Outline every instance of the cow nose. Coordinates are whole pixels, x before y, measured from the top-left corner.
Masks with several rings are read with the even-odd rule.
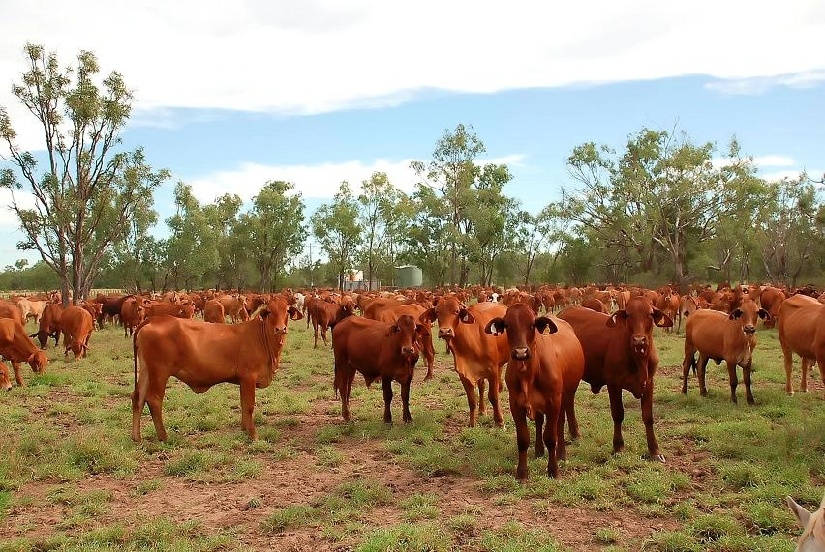
[[[449,337],[453,336],[453,333],[452,328],[440,328],[439,331],[439,337]]]
[[[511,354],[513,359],[518,360],[525,360],[530,358],[530,351],[529,347],[517,347],[512,349]]]
[[[744,326],[743,330],[745,334],[752,335],[756,332],[756,328],[752,325],[748,324],[749,325]]]
[[[406,355],[405,356],[414,354],[414,348],[410,346],[403,346],[402,349],[402,355]]]
[[[276,327],[275,329],[275,333],[278,334],[286,334],[288,333],[288,329],[287,326],[282,326],[284,327]]]
[[[646,336],[644,335],[636,335],[632,336],[632,345],[635,347],[644,347],[646,344]]]

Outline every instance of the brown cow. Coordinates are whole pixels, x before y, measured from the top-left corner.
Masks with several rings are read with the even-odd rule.
[[[802,294],[798,294],[790,297],[781,304],[779,309],[778,332],[779,341],[783,352],[786,381],[786,392],[790,395],[794,394],[791,380],[794,352],[801,357],[802,377],[800,387],[802,392],[808,392],[808,369],[814,362],[818,363],[822,378],[825,383],[825,305],[810,297]]]
[[[230,319],[233,324],[241,321],[245,321],[249,319],[249,313],[247,309],[247,301],[245,296],[241,295],[224,295],[216,299],[224,306],[224,309],[226,315],[230,316]]]
[[[42,373],[48,363],[45,353],[38,349],[32,340],[27,336],[23,327],[17,320],[9,318],[0,318],[0,355],[12,362],[15,374],[15,381],[20,386],[25,385],[20,370],[20,362],[28,362],[35,373]]]
[[[192,319],[194,316],[195,307],[193,303],[179,303],[157,302],[151,303],[144,303],[145,317],[150,318],[156,316],[167,315],[179,318],[188,319]]]
[[[40,318],[42,317],[43,311],[47,303],[46,301],[39,301],[23,298],[18,301],[17,305],[21,312],[24,322],[24,326],[28,318],[34,318],[35,325],[39,326]]]
[[[81,306],[69,305],[64,311],[61,318],[61,327],[64,337],[64,356],[68,354],[69,350],[73,352],[75,360],[86,357],[88,349],[88,341],[93,330],[94,320],[90,312]]]
[[[137,297],[132,296],[125,299],[122,304],[120,314],[120,319],[124,329],[124,337],[133,335],[135,329],[142,323],[145,318],[145,310],[143,300]]]
[[[55,346],[57,346],[61,331],[61,320],[64,309],[63,305],[58,303],[48,303],[44,309],[40,322],[39,330],[36,335],[40,343],[41,349],[45,349],[48,344],[48,338],[52,336],[55,340]]]
[[[252,440],[258,437],[254,422],[255,390],[269,386],[279,366],[281,354],[288,330],[288,321],[302,318],[301,313],[281,298],[275,298],[254,317],[244,323],[233,325],[217,325],[195,320],[161,316],[147,320],[136,332],[134,337],[135,389],[132,395],[133,420],[132,439],[140,442],[140,418],[144,404],[148,403],[158,439],[164,441],[168,438],[162,415],[162,405],[169,377],[174,376],[197,393],[204,392],[218,383],[232,383],[240,386],[242,426]]]
[[[771,286],[766,286],[759,295],[759,300],[761,307],[765,309],[771,316],[771,317],[763,321],[765,328],[774,328],[778,319],[780,306],[786,297],[782,290]]]
[[[738,383],[736,365],[742,366],[748,404],[754,404],[751,388],[751,375],[752,353],[756,345],[755,331],[759,318],[765,319],[770,317],[767,311],[759,307],[752,300],[745,300],[729,314],[711,309],[704,309],[694,312],[687,320],[685,338],[685,355],[682,367],[683,377],[682,393],[687,393],[687,381],[690,368],[695,366],[699,382],[700,394],[705,397],[707,393],[705,381],[707,362],[712,359],[718,364],[724,359],[728,371],[731,397],[731,401],[737,403],[736,390]],[[694,355],[698,351],[698,363]]]
[[[134,297],[133,295],[113,294],[105,296],[99,294],[93,301],[102,305],[101,311],[97,319],[98,327],[102,329],[104,328],[104,321],[108,316],[112,321],[115,316],[119,316],[122,308],[123,302],[130,297]]]
[[[311,319],[314,330],[315,341],[314,342],[314,348],[318,348],[318,338],[320,333],[324,346],[328,346],[327,335],[327,330],[330,326],[330,322],[335,318],[339,305],[335,303],[328,302],[324,300],[316,299],[308,305],[308,315]]]
[[[19,307],[13,303],[4,299],[0,299],[0,318],[8,318],[17,321],[20,325],[25,325],[25,321]]]
[[[669,285],[659,290],[659,294],[654,304],[655,307],[672,320],[675,320],[680,307],[680,298],[679,294],[673,291]],[[671,333],[673,329],[672,325],[663,329],[667,333]]]
[[[225,309],[222,303],[217,300],[213,299],[206,302],[203,307],[203,320],[206,322],[224,324],[226,323],[225,316]]]
[[[491,319],[504,316],[506,309],[503,305],[488,302],[475,304],[468,308],[454,296],[445,296],[433,307],[424,312],[419,319],[422,323],[438,321],[440,338],[444,339],[453,355],[455,369],[464,388],[470,411],[469,424],[472,428],[476,423],[476,408],[479,414],[484,415],[486,410],[484,398],[485,380],[489,383],[488,398],[492,406],[495,424],[500,427],[504,425],[499,396],[501,384],[501,367],[506,363],[510,353],[506,339],[503,335],[493,336],[485,333],[484,328]],[[475,390],[478,386],[478,398]]]
[[[392,380],[401,384],[402,414],[405,424],[412,421],[409,405],[410,391],[414,368],[419,356],[419,349],[417,335],[425,329],[410,315],[401,315],[393,325],[361,317],[350,316],[335,325],[332,332],[334,359],[334,388],[341,398],[343,419],[348,422],[351,418],[349,403],[352,385],[356,371],[362,374],[368,387],[377,379],[381,379],[384,404],[383,422],[392,423],[390,406],[393,395],[392,388]]]
[[[12,386],[8,365],[1,361],[0,362],[0,389],[7,391],[11,390]]]
[[[700,303],[701,299],[688,294],[684,294],[680,299],[678,309],[675,314],[676,318],[678,321],[676,333],[680,333],[683,317],[686,318],[693,312],[700,308]]]
[[[537,457],[541,456],[546,445],[548,455],[547,476],[558,477],[558,459],[565,459],[564,421],[567,416],[571,437],[575,438],[580,436],[574,410],[574,397],[584,372],[584,351],[571,326],[565,321],[544,316],[538,317],[528,305],[515,304],[508,307],[504,318],[494,318],[486,324],[485,332],[495,334],[505,332],[511,353],[505,376],[511,412],[516,428],[518,455],[517,479],[524,481],[528,474],[527,458],[530,436],[527,418],[536,421],[535,452]],[[545,415],[547,424],[542,432]]]
[[[624,449],[622,426],[624,415],[622,391],[627,389],[640,403],[650,457],[664,462],[664,456],[660,453],[654,431],[653,405],[654,377],[658,366],[659,356],[653,340],[653,326],[665,327],[672,326],[672,320],[655,307],[647,297],[632,297],[627,303],[625,309],[619,309],[609,316],[580,306],[571,306],[560,313],[559,317],[570,323],[585,352],[585,372],[582,379],[590,384],[593,392],[598,393],[605,384],[608,389],[611,414],[614,426],[613,439],[613,452],[618,453]]]
[[[419,304],[404,304],[392,299],[379,298],[371,303],[364,312],[364,317],[380,321],[389,324],[395,323],[400,315],[407,314],[412,316],[424,326],[424,330],[419,335],[421,341],[420,348],[427,364],[427,372],[423,381],[431,380],[433,376],[435,352],[432,336],[432,325],[428,320],[421,321],[420,317],[427,309]]]

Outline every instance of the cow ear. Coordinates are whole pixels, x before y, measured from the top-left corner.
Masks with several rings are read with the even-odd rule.
[[[621,309],[615,312],[610,316],[608,318],[606,322],[606,326],[611,328],[617,326],[619,322],[618,321],[619,317],[623,321],[627,319],[627,314],[625,310]]]
[[[495,336],[504,334],[505,330],[505,325],[504,320],[500,317],[496,317],[489,321],[485,327],[483,331],[487,334],[493,335]]]
[[[300,310],[296,309],[293,305],[289,307],[290,319],[293,320],[299,320],[303,318],[303,315]]]
[[[772,318],[770,314],[766,309],[762,308],[760,308],[758,312],[758,315],[761,319],[766,320],[771,320]]]
[[[541,334],[547,333],[550,334],[556,333],[558,329],[557,325],[549,318],[545,316],[542,316],[535,319],[534,325],[537,331]]]
[[[471,324],[475,322],[474,316],[465,308],[467,307],[462,306],[459,311],[459,319],[462,323]]]
[[[798,504],[789,496],[786,497],[786,502],[792,512],[796,518],[801,527],[807,528],[810,520],[811,514],[807,509],[802,506]]]
[[[728,319],[733,320],[740,318],[742,316],[743,312],[740,308],[736,308],[738,309],[734,309],[730,314]]]
[[[653,319],[655,324],[659,327],[668,328],[673,326],[673,322],[671,318],[659,309],[653,308]]]
[[[270,312],[268,308],[265,307],[260,310],[259,314],[261,318],[261,319],[265,319],[269,314]]]
[[[436,312],[434,307],[427,309],[419,316],[419,322],[424,323],[433,323],[437,318]]]
[[[388,330],[387,335],[400,332],[400,328],[397,324],[393,324],[388,327]]]

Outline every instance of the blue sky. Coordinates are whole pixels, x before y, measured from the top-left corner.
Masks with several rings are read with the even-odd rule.
[[[820,38],[825,35],[825,3],[805,0],[783,3],[756,1],[665,3],[654,1],[617,2],[590,0],[563,7],[544,2],[403,2],[359,1],[135,2],[127,4],[81,1],[0,2],[9,33],[0,38],[0,106],[8,108],[22,147],[36,152],[43,139],[8,91],[24,69],[22,48],[26,41],[43,44],[68,65],[81,48],[96,52],[104,74],[117,69],[135,92],[134,114],[122,136],[125,147],[143,146],[152,166],[168,168],[174,176],[156,194],[156,207],[162,218],[172,213],[171,191],[178,180],[190,184],[203,203],[229,191],[249,201],[267,180],[291,180],[302,193],[310,210],[331,197],[343,179],[355,186],[376,170],[385,171],[397,187],[410,191],[415,181],[408,162],[430,159],[437,140],[459,124],[471,125],[488,150],[485,159],[507,163],[515,177],[505,190],[534,212],[558,197],[561,187],[573,187],[564,164],[573,147],[590,140],[620,149],[628,136],[645,127],[683,132],[696,142],[716,142],[720,155],[733,134],[767,179],[794,176],[802,169],[819,178],[825,170],[825,62]],[[8,212],[0,212],[0,268],[24,257],[34,261],[37,255],[14,250],[17,226]]]

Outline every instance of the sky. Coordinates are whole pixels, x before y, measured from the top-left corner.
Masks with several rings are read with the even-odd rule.
[[[133,113],[121,135],[124,149],[143,147],[148,163],[173,175],[154,195],[161,221],[175,212],[171,193],[177,181],[189,184],[200,201],[208,204],[224,193],[237,193],[248,203],[268,180],[291,181],[307,203],[307,215],[330,198],[346,179],[355,189],[375,171],[384,171],[395,186],[410,192],[418,180],[409,166],[412,160],[430,161],[438,139],[461,124],[468,125],[487,148],[480,161],[506,163],[514,177],[504,190],[534,213],[575,185],[564,164],[574,147],[591,141],[621,150],[628,138],[645,128],[686,134],[695,143],[714,142],[721,157],[733,135],[767,180],[798,176],[801,170],[819,179],[825,171],[825,3],[820,0],[776,0],[664,2],[657,0],[508,1],[256,0],[198,0],[110,2],[99,0],[0,0],[4,23],[0,39],[0,106],[7,109],[22,149],[36,153],[45,146],[35,120],[10,92],[25,70],[24,45],[30,41],[56,53],[62,66],[74,64],[81,49],[94,52],[104,75],[117,70],[134,93]],[[9,191],[0,191],[0,268],[26,257],[33,264],[39,254],[14,249],[21,236],[15,216],[8,209]],[[0,165],[8,166],[8,150],[0,144]],[[163,221],[154,233],[164,235]],[[17,200],[27,201],[24,189]]]

